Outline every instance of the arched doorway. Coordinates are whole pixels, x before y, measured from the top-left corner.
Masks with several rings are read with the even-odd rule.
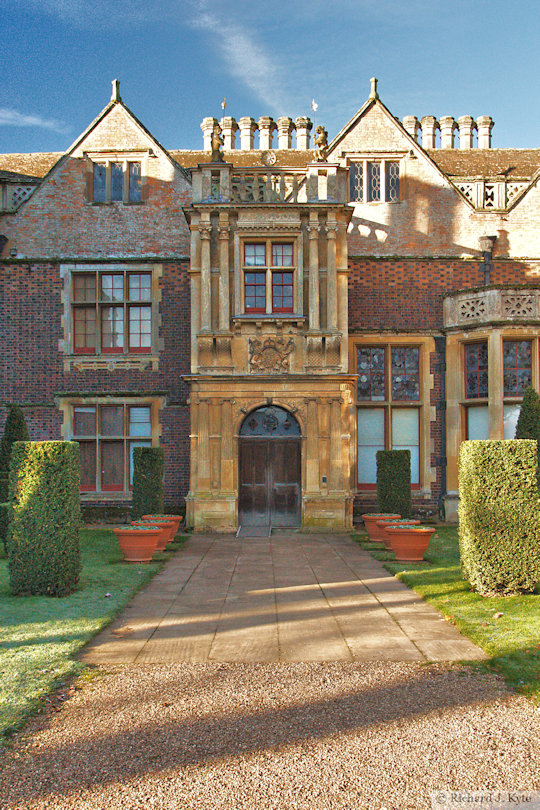
[[[299,424],[295,417],[284,409],[276,406],[264,406],[248,414],[241,426],[239,436],[239,522],[241,526],[265,526],[288,527],[299,526],[301,521],[301,433]]]

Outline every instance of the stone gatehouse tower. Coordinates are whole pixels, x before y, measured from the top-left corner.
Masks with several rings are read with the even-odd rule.
[[[247,166],[240,168],[221,162],[202,164],[193,169],[193,202],[184,209],[191,228],[191,405],[191,474],[187,505],[188,521],[196,528],[233,529],[242,524],[352,527],[353,491],[351,472],[355,427],[353,407],[355,377],[348,374],[348,269],[346,232],[351,213],[347,206],[347,172],[336,164],[318,161],[298,170],[278,167]]]

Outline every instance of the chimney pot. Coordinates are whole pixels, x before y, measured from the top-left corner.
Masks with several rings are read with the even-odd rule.
[[[271,116],[261,116],[258,121],[259,133],[259,148],[262,150],[267,150],[272,149],[273,141],[273,132],[277,129],[276,124]]]
[[[278,139],[279,149],[291,149],[292,141],[292,133],[295,128],[295,126],[291,118],[286,116],[277,118]]]
[[[247,116],[239,119],[238,124],[239,124],[241,144],[241,150],[249,151],[254,149],[254,135],[258,125],[252,117]]]
[[[439,119],[439,123],[441,135],[441,148],[448,149],[454,149],[454,132],[456,128],[456,122],[452,116],[444,116]]]
[[[218,123],[217,119],[213,117],[205,117],[200,125],[203,132],[203,140],[204,144],[203,147],[204,151],[211,151],[212,147],[212,135],[215,127]]]
[[[402,120],[402,124],[405,130],[416,140],[418,140],[418,132],[420,128],[420,124],[416,116],[411,115],[405,116]]]
[[[235,149],[235,141],[236,133],[239,128],[235,118],[231,117],[223,117],[221,120],[221,126],[224,139],[224,150],[229,151]]]

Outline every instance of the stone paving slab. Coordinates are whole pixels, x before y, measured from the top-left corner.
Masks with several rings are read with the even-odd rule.
[[[441,661],[481,659],[486,656],[421,598],[391,575],[378,562],[345,535],[312,535],[293,532],[262,538],[237,538],[230,535],[194,535],[143,591],[136,595],[125,611],[86,648],[80,658],[86,662],[99,664],[197,662],[408,661]]]

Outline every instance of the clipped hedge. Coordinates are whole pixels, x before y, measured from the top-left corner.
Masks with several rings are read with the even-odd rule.
[[[55,596],[64,596],[76,589],[81,568],[79,540],[80,520],[79,494],[80,484],[79,445],[73,442],[47,441],[43,442],[16,442],[12,447],[10,475],[10,504],[12,517],[8,539],[8,561],[11,587],[14,594],[35,594]]]
[[[145,514],[160,514],[164,512],[163,497],[163,481],[164,459],[163,449],[159,447],[134,447],[134,456],[133,494],[132,503],[132,519],[137,520]]]
[[[540,529],[539,496],[537,480],[537,446],[534,440],[493,440],[489,441],[466,441],[462,443],[459,461],[459,541],[463,573],[477,592],[486,595],[502,595],[532,591],[540,580]]]
[[[378,511],[382,513],[396,513],[405,518],[411,517],[411,471],[410,450],[384,450],[376,452],[377,476],[377,495]]]
[[[13,443],[17,441],[28,441],[29,437],[24,415],[22,410],[18,405],[10,404],[0,445],[0,502],[5,502],[8,500],[10,457]]]
[[[0,503],[0,539],[3,543],[5,550],[7,554],[7,535],[9,524],[9,503]]]

